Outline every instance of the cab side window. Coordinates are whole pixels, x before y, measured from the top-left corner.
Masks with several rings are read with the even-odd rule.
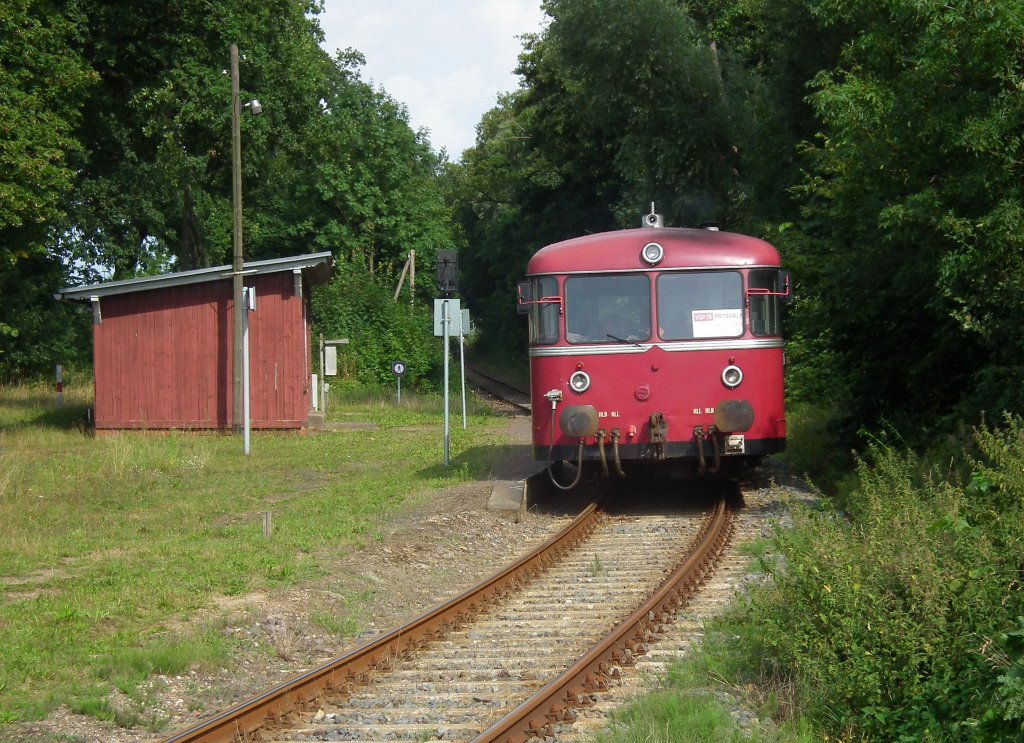
[[[529,313],[529,339],[531,344],[552,344],[558,342],[559,336],[560,302],[539,302],[533,304]],[[533,296],[537,298],[554,297],[558,296],[558,286],[555,277],[542,277],[533,280]]]
[[[782,283],[779,270],[774,269],[760,269],[750,271],[748,278],[750,330],[754,336],[781,336],[781,304],[780,297],[766,294],[758,294],[756,290],[766,290],[777,294],[783,291]]]

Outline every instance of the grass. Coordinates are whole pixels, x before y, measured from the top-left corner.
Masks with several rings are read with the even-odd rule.
[[[250,457],[243,457],[240,438],[226,435],[125,433],[93,438],[78,424],[91,400],[73,384],[66,387],[63,408],[55,411],[52,393],[45,386],[0,387],[0,724],[45,717],[59,704],[125,725],[140,721],[112,708],[106,698],[114,688],[131,698],[152,674],[176,674],[189,667],[230,667],[235,647],[217,628],[215,619],[197,623],[193,618],[215,606],[217,598],[300,587],[327,574],[334,560],[376,538],[385,519],[408,504],[459,481],[485,477],[507,443],[501,423],[472,410],[467,431],[453,415],[450,467],[443,468],[440,401],[403,395],[403,406],[397,409],[389,395],[331,400],[331,417],[372,421],[377,430],[293,434],[254,432]],[[335,607],[317,607],[310,620],[329,631],[350,635],[359,630],[360,595],[343,595]],[[273,536],[263,538],[262,512],[272,512]],[[157,728],[161,721],[141,721]]]

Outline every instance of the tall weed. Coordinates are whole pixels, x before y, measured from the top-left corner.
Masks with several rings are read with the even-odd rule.
[[[1002,430],[983,425],[977,432],[976,441],[981,455],[970,458],[972,475],[966,491],[985,507],[979,509],[978,518],[998,541],[1002,555],[1000,565],[1011,577],[1003,603],[1015,622],[1005,631],[987,639],[981,650],[995,678],[994,697],[981,720],[980,728],[994,740],[1024,740],[1024,613],[1020,596],[1024,591],[1024,421],[1018,416],[1006,415]]]

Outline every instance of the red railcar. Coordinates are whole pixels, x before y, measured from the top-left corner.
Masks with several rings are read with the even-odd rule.
[[[666,474],[718,474],[785,449],[781,302],[790,295],[790,279],[773,247],[760,239],[711,229],[663,228],[659,214],[645,216],[642,228],[588,235],[546,246],[529,260],[526,280],[519,284],[518,310],[529,315],[533,456],[552,465],[567,460],[577,466],[576,483],[584,469],[596,468],[622,476],[632,469],[650,469]]]

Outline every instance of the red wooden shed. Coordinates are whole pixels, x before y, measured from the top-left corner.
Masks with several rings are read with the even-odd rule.
[[[233,273],[231,265],[62,289],[54,297],[92,305],[95,400],[94,421],[97,430],[130,429],[231,429],[235,424],[232,418]],[[307,426],[311,405],[311,335],[309,315],[309,287],[329,280],[332,254],[327,252],[244,263],[244,283],[256,293],[256,310],[249,313],[250,427],[268,429],[301,429]]]

